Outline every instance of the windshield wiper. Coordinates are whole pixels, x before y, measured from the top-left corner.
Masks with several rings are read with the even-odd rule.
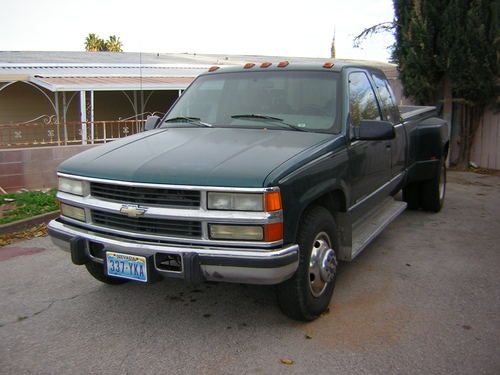
[[[298,131],[302,131],[306,132],[308,131],[302,128],[301,128],[296,125],[285,122],[283,119],[276,117],[260,114],[239,114],[235,115],[232,115],[231,118],[235,118],[236,119],[240,118],[247,119],[255,119],[259,120],[259,119],[278,122],[279,123],[288,126],[288,127]]]
[[[165,120],[164,123],[171,122],[187,122],[198,126],[205,127],[211,127],[214,125],[204,122],[202,122],[200,118],[195,117],[179,116],[180,117],[176,117]]]

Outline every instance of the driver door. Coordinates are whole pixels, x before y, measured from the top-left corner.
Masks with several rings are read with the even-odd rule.
[[[364,141],[356,140],[351,138],[349,148],[351,187],[351,207],[356,205],[360,206],[364,202],[369,201],[370,194],[374,192],[391,179],[391,141],[382,140],[372,141]],[[349,120],[350,134],[353,134],[352,128],[358,126],[362,120],[378,120],[382,119],[379,105],[372,85],[368,76],[365,71],[354,71],[349,73],[348,78],[349,102]]]

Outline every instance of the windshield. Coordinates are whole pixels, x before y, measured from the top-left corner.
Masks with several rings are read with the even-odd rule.
[[[168,114],[162,126],[199,126],[201,122],[208,126],[231,127],[263,127],[305,131],[338,132],[337,110],[338,92],[338,74],[330,72],[304,71],[268,71],[266,72],[239,72],[207,75],[199,77],[182,96]]]

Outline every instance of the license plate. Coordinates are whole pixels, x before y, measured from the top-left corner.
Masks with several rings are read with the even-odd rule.
[[[131,255],[113,252],[106,252],[107,274],[113,276],[144,282],[148,282],[146,257]]]

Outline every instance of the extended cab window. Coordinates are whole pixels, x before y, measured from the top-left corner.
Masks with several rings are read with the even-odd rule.
[[[349,75],[349,99],[350,109],[351,125],[358,126],[361,120],[380,120],[381,118],[376,96],[366,74],[363,72],[354,72]]]
[[[197,78],[168,114],[167,121],[163,126],[182,126],[168,120],[183,117],[196,118],[213,126],[228,127],[259,127],[289,129],[298,128],[305,131],[332,132],[340,132],[340,127],[337,119],[338,109],[338,73],[332,72],[312,71],[245,71],[209,74]]]
[[[378,91],[381,101],[382,110],[386,119],[394,124],[398,123],[400,120],[400,116],[399,111],[395,103],[395,99],[388,81],[384,78],[377,74],[373,74],[372,76]]]

